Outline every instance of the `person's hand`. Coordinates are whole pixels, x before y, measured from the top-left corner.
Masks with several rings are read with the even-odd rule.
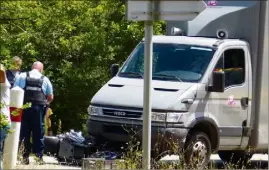
[[[52,128],[50,126],[47,131],[47,135],[50,136],[54,135],[52,133]]]
[[[48,136],[52,136],[53,134],[51,130],[49,131],[48,132]]]

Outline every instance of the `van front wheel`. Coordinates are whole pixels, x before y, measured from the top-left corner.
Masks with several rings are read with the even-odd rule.
[[[185,161],[190,168],[203,168],[209,164],[211,153],[211,143],[207,134],[197,131],[193,131],[195,132],[191,132],[188,136],[185,147],[185,152],[184,157],[185,155]]]

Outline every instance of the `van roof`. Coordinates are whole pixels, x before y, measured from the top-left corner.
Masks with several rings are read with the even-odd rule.
[[[238,41],[238,39],[225,39],[223,40],[215,38],[200,37],[196,37],[180,36],[174,36],[158,35],[154,35],[152,39],[153,43],[169,43],[184,44],[197,45],[202,46],[213,47],[213,45],[220,41],[230,41],[228,42],[234,41]],[[143,38],[143,42],[145,39],[146,38]]]

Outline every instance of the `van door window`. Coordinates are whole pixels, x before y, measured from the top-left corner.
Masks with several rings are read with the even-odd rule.
[[[242,85],[245,81],[245,54],[243,49],[230,49],[225,51],[219,60],[216,66],[214,71],[224,71],[225,75],[225,85],[226,89],[228,87]]]

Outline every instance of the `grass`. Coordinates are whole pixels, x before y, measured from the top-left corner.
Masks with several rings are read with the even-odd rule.
[[[142,169],[142,155],[141,144],[139,140],[137,140],[136,136],[139,131],[134,131],[134,128],[128,131],[131,140],[122,148],[124,152],[120,160],[108,161],[99,160],[86,162],[87,169],[104,169],[105,167],[109,167],[109,169]],[[179,155],[179,160],[171,162],[163,161],[159,161],[159,159],[151,158],[151,169],[196,169],[200,168],[196,166],[195,160],[192,161],[192,164],[188,164],[188,167],[184,159],[184,151],[178,146],[176,142],[171,142],[171,139],[164,140],[163,136],[160,135],[159,143],[154,146],[154,150],[158,152],[157,155],[164,155],[164,153],[159,153],[160,147],[162,144],[169,145],[171,149],[170,152],[171,153]],[[18,165],[16,169],[74,169],[74,167],[63,166],[59,165],[43,165],[31,164],[26,166],[22,165]],[[224,163],[222,167],[224,169],[246,169],[247,166],[251,166],[251,169],[259,169],[262,167],[256,166],[251,165],[250,161],[243,166],[239,167],[239,163],[235,164],[229,163]],[[202,169],[218,169],[220,166],[212,162],[207,166]],[[20,161],[23,149],[22,145],[19,150],[18,159]]]
[[[31,163],[28,165],[17,164],[16,169],[75,169],[74,167],[70,166],[65,166],[58,164],[48,164],[40,165],[36,162],[33,162],[35,163]],[[21,162],[22,160],[22,156],[24,148],[22,144],[19,148],[18,155],[18,159],[17,157],[18,162]],[[31,153],[30,156],[35,158],[33,159],[36,161],[36,159],[35,155]],[[79,167],[78,169],[80,169]]]
[[[124,129],[128,132],[131,139],[126,145],[124,149],[124,153],[121,159],[125,161],[116,160],[115,159],[114,164],[116,164],[113,169],[142,169],[142,154],[141,145],[139,140],[137,140],[136,136],[139,131],[134,131],[134,129],[128,130],[126,128]],[[161,161],[158,159],[151,158],[151,169],[197,169],[202,167],[200,167],[195,166],[197,165],[194,159],[191,164],[187,164],[184,158],[184,151],[180,148],[176,142],[172,142],[171,138],[164,140],[162,139],[166,139],[161,135],[158,141],[160,141],[159,143],[154,146],[154,150],[159,151],[161,145],[166,144],[164,145],[169,145],[171,149],[170,153],[176,154],[180,157],[178,161],[169,162]],[[256,166],[252,166],[250,161],[249,161],[244,164],[240,166],[239,162],[235,164],[229,163],[231,162],[225,163],[223,164],[222,168],[225,169],[246,169],[246,168],[251,166],[251,169],[259,169],[262,167]],[[93,164],[90,169],[104,169],[105,164],[110,162],[108,161],[102,161],[98,160],[100,161],[95,162],[95,167]],[[207,166],[202,168],[204,169],[217,169],[220,167],[216,163],[212,162]],[[158,155],[162,155],[165,153],[159,153],[156,154]]]

